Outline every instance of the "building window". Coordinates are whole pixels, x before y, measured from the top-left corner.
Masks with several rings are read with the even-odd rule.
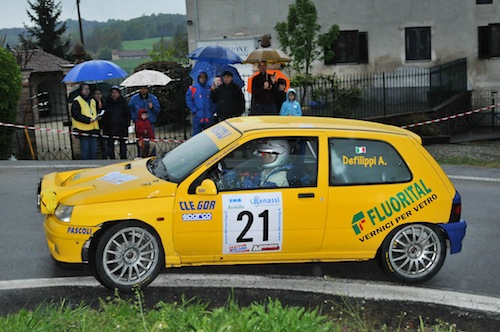
[[[493,2],[493,0],[476,0],[476,4],[480,5],[483,4],[492,4]]]
[[[350,31],[340,31],[338,38],[334,42],[331,47],[331,49],[334,53],[334,58],[325,61],[326,66],[338,63],[368,63],[368,47],[367,32],[360,32],[356,30]]]
[[[478,27],[478,57],[483,59],[487,58],[496,57],[500,57],[500,24],[491,24],[487,26]]]
[[[412,27],[405,29],[405,38],[406,60],[431,60],[431,27]]]

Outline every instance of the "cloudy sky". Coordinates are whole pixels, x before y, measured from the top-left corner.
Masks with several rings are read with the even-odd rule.
[[[164,13],[174,13],[186,14],[185,0],[80,0],[80,11],[82,19],[104,22],[110,19],[121,19],[125,20],[146,15]],[[25,11],[29,8],[28,0],[2,0],[2,8],[0,11],[0,28],[4,28],[23,27],[23,24],[32,25]],[[77,0],[55,0],[56,3],[61,3],[62,12],[60,20],[71,19],[77,20],[78,16],[76,4]],[[33,3],[37,0],[29,0]]]

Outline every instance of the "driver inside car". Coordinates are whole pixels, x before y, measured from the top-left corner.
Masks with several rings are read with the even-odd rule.
[[[262,188],[277,187],[288,187],[289,185],[287,178],[287,172],[290,168],[290,146],[287,140],[269,140],[269,141],[262,143],[255,152],[255,154],[260,155],[262,159],[262,165],[263,169],[261,175],[259,186]]]
[[[251,189],[260,188],[288,187],[289,183],[287,179],[287,172],[291,167],[290,163],[291,159],[291,149],[288,141],[281,139],[263,141],[252,154],[260,157],[260,162],[259,169],[242,169],[238,170],[234,169],[224,174],[221,179],[217,182],[217,187],[221,190]]]

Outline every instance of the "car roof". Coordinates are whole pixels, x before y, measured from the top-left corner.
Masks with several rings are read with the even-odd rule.
[[[321,117],[312,117],[304,116],[300,117],[292,116],[248,116],[244,117],[231,118],[226,121],[231,125],[241,132],[245,132],[258,130],[281,129],[293,129],[302,130],[310,128],[312,129],[335,130],[342,130],[363,132],[376,132],[388,134],[395,134],[408,136],[412,137],[421,143],[421,138],[416,134],[408,130],[394,126],[368,121],[350,119]]]

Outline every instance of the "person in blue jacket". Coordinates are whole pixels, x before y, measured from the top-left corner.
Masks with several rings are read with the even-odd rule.
[[[154,126],[157,120],[157,117],[161,109],[159,101],[157,97],[153,94],[149,92],[149,88],[146,86],[142,86],[137,94],[132,96],[128,104],[132,120],[135,124],[138,118],[138,114],[140,109],[148,109],[148,118],[151,123],[154,131]]]
[[[186,103],[192,114],[193,118],[192,136],[193,136],[214,124],[214,105],[210,97],[211,93],[211,88],[209,84],[207,84],[207,72],[200,72],[198,75],[198,81],[189,87],[186,93]]]
[[[290,88],[287,92],[286,99],[283,103],[280,110],[280,115],[285,116],[302,116],[302,111],[301,106],[299,102],[295,100],[296,96],[296,91],[292,88]]]

